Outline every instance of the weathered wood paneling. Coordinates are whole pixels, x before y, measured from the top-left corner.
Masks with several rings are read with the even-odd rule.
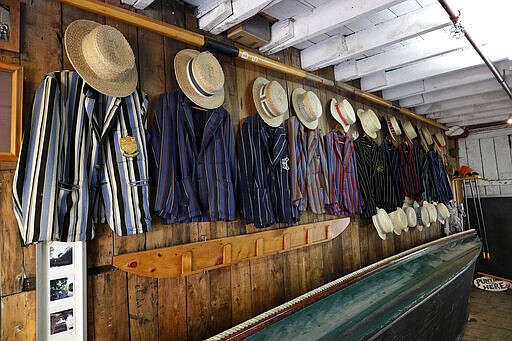
[[[482,197],[512,196],[512,144],[511,139],[512,133],[512,129],[503,129],[491,132],[475,134],[458,141],[459,160],[459,165],[467,165],[480,174],[486,181],[478,181],[479,185],[479,192]],[[466,185],[466,196],[471,197],[470,187]]]
[[[389,235],[385,242],[379,238],[369,220],[352,217],[352,222],[341,236],[330,242],[269,257],[240,263],[224,268],[175,279],[150,279],[127,274],[117,270],[108,272],[113,255],[135,251],[241,234],[257,232],[253,225],[246,226],[239,215],[234,222],[198,223],[163,225],[157,217],[153,217],[153,230],[147,234],[128,237],[115,236],[108,225],[96,225],[96,238],[88,244],[88,339],[93,340],[199,340],[218,332],[340,276],[441,235],[439,225],[421,233],[414,228],[400,236]],[[44,75],[51,71],[72,68],[62,44],[63,32],[73,20],[84,18],[115,26],[124,34],[134,50],[139,70],[139,85],[150,96],[149,117],[151,122],[157,98],[160,94],[177,88],[173,62],[175,54],[188,45],[50,0],[34,1],[22,1],[22,53],[0,52],[0,59],[22,64],[25,68],[24,107],[24,121],[30,116],[31,101],[36,89]],[[22,247],[12,209],[11,198],[13,171],[0,171],[1,282],[2,310],[1,339],[13,337],[33,339],[35,334],[35,292],[22,292],[22,278],[35,276],[35,247]],[[253,80],[260,75],[281,82],[290,99],[293,90],[299,86],[316,92],[321,100],[324,112],[319,124],[324,134],[336,126],[336,122],[328,113],[329,99],[347,97],[355,108],[370,108],[369,104],[340,91],[265,69],[222,55],[217,55],[225,73],[225,107],[229,111],[238,150],[239,132],[245,118],[256,113],[251,92]],[[179,2],[157,1],[141,14],[193,30],[197,29],[195,19]],[[502,147],[510,144],[501,137],[494,137],[494,150],[503,159],[497,161],[497,174],[501,177],[510,175],[511,162],[510,150]],[[300,52],[290,48],[271,57],[291,65],[300,66]],[[299,224],[332,219],[328,214],[315,215],[308,211],[304,213]],[[332,78],[332,67],[319,72],[322,76]],[[286,116],[294,115],[290,100],[290,109]],[[120,5],[114,0],[105,0],[109,4]],[[373,107],[380,115],[386,111]],[[11,310],[23,313],[10,314]],[[276,225],[266,229],[280,228]],[[504,185],[499,190],[504,194]]]

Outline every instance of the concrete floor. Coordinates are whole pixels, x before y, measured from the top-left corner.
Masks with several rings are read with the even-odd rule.
[[[473,286],[471,290],[469,306],[470,311],[467,325],[462,340],[467,341],[479,340],[500,341],[512,340],[512,289],[502,292],[492,292],[481,290]]]

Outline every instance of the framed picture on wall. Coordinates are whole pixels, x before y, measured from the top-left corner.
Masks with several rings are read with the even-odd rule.
[[[23,68],[18,65],[0,63],[0,161],[17,161],[19,150],[21,143],[22,96],[23,86]]]
[[[52,242],[44,242],[37,245],[37,333],[37,340],[86,340],[86,307],[87,303],[86,298],[86,270],[85,243],[79,242],[74,243]]]
[[[20,38],[20,0],[0,0],[0,50],[7,50],[15,52],[19,52]]]

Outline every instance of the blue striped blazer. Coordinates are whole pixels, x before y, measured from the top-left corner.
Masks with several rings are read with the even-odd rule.
[[[257,114],[246,119],[242,127],[241,140],[241,147],[239,155],[239,180],[242,213],[247,224],[254,223],[255,227],[262,228],[277,223],[291,224],[300,218],[298,208],[291,203],[290,180],[290,163],[287,131],[285,126],[270,127]]]
[[[63,71],[48,74],[37,89],[33,104],[31,120],[27,123],[14,180],[13,196],[14,210],[23,240],[27,244],[39,241],[51,240],[71,242],[91,239],[94,235],[93,222],[106,223],[119,235],[131,235],[148,231],[151,223],[149,204],[148,171],[145,129],[147,104],[147,96],[140,91],[136,91],[124,98],[111,97],[100,94],[89,86],[73,71]]]
[[[192,109],[192,103],[181,90],[176,90],[160,96],[150,138],[152,178],[156,186],[155,212],[161,217],[164,224],[204,221],[231,221],[235,219],[236,162],[234,140],[229,113],[222,107],[206,111]]]

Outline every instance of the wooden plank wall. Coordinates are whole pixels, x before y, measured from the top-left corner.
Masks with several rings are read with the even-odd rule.
[[[459,164],[468,166],[481,175],[486,180],[478,180],[480,197],[499,197],[512,196],[512,129],[501,129],[499,130],[471,135],[464,139],[458,140],[459,156]],[[468,186],[466,192],[467,197],[472,197]]]
[[[381,241],[369,221],[353,217],[350,225],[340,237],[327,243],[266,258],[244,262],[225,268],[176,279],[152,279],[130,275],[110,267],[112,256],[117,254],[239,234],[256,232],[254,227],[245,225],[239,217],[235,222],[195,223],[165,226],[154,216],[152,233],[128,237],[115,237],[107,225],[96,226],[96,238],[88,244],[88,336],[90,340],[198,340],[212,335],[336,278],[386,257],[441,236],[441,230],[438,225],[420,232],[415,230]],[[182,43],[65,5],[53,0],[28,1],[21,0],[21,54],[0,51],[0,61],[24,65],[24,117],[26,121],[30,114],[32,97],[43,76],[51,71],[71,68],[62,45],[63,34],[68,24],[74,20],[85,18],[114,26],[123,32],[134,49],[139,69],[139,84],[151,97],[150,113],[159,94],[177,88],[173,67],[174,55],[186,46]],[[22,247],[12,208],[11,196],[14,164],[1,164],[0,176],[0,273],[1,317],[0,339],[35,339],[35,293],[33,285],[35,276],[35,246]],[[230,113],[237,142],[244,118],[255,113],[250,90],[253,80],[260,75],[279,81],[290,95],[293,89],[300,86],[316,92],[327,110],[330,98],[335,97],[339,99],[347,94],[251,65],[219,55],[226,78],[226,107]],[[194,16],[174,1],[156,1],[142,14],[193,30],[197,30]],[[272,57],[291,65],[300,66],[299,52],[291,48]],[[305,212],[300,223],[328,220],[331,216]],[[328,115],[323,115],[320,125],[324,133],[334,127],[334,120]],[[369,104],[348,96],[354,108],[370,108]],[[321,71],[323,76],[333,78],[332,68]],[[385,114],[382,108],[372,107],[380,115]],[[119,5],[118,0],[105,0],[109,3]]]

